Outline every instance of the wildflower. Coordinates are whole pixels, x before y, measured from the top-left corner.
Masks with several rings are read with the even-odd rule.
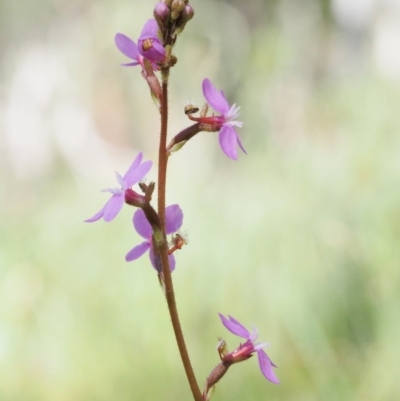
[[[152,167],[152,161],[147,161],[142,164],[143,154],[139,153],[126,173],[123,177],[117,172],[115,172],[117,180],[120,185],[120,188],[108,188],[101,191],[104,192],[110,192],[112,196],[101,210],[89,219],[85,220],[85,222],[94,222],[102,218],[103,218],[105,222],[110,222],[115,218],[122,208],[124,202],[137,206],[144,200],[144,197],[131,189],[132,186],[142,180]]]
[[[240,107],[236,107],[236,103],[230,106],[223,91],[217,90],[208,78],[204,79],[202,84],[203,94],[210,106],[223,115],[217,116],[208,116],[195,117],[189,116],[189,118],[200,123],[205,130],[214,131],[219,131],[219,140],[221,148],[227,156],[235,160],[237,159],[237,144],[245,154],[247,154],[234,127],[242,127],[243,123],[235,120],[239,115],[239,111]]]
[[[149,256],[153,267],[157,269],[154,260],[154,252],[152,248],[152,230],[150,225],[146,218],[142,209],[138,209],[134,214],[133,219],[133,225],[138,234],[145,239],[145,241],[131,249],[127,254],[125,258],[127,262],[135,260],[142,256],[147,251],[149,251]],[[183,224],[183,213],[179,205],[175,204],[165,208],[166,230],[166,234],[172,234],[177,232]],[[175,267],[175,256],[171,254],[169,256],[170,270],[173,271]]]
[[[219,314],[222,324],[232,333],[247,340],[242,344],[240,344],[238,348],[232,352],[228,353],[222,352],[221,357],[222,361],[234,363],[240,362],[250,358],[253,353],[257,353],[260,370],[265,377],[270,381],[278,385],[279,381],[272,368],[277,367],[263,350],[263,348],[270,345],[266,343],[254,343],[258,336],[258,330],[256,329],[251,333],[239,322],[231,316],[226,317],[221,314]]]
[[[144,59],[148,59],[150,62],[153,70],[157,70],[156,62],[164,60],[166,52],[157,36],[158,28],[157,24],[155,20],[148,20],[142,30],[141,34],[138,40],[138,45],[131,39],[127,36],[121,33],[116,34],[114,39],[117,47],[124,55],[133,60],[133,62],[125,63],[121,64],[124,66],[132,66],[141,65],[143,71],[147,71],[144,64]]]
[[[143,28],[140,36],[138,40],[138,49],[141,55],[151,61],[162,61],[165,59],[166,53],[165,49],[161,43],[158,37],[158,25],[155,19],[149,19],[145,24]]]

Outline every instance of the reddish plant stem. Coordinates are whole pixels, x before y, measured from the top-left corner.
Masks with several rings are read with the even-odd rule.
[[[162,69],[162,94],[160,110],[161,118],[161,128],[159,148],[158,179],[158,213],[160,218],[163,235],[163,243],[159,248],[162,264],[166,298],[173,328],[177,344],[188,381],[195,401],[204,401],[200,390],[191,364],[180,323],[178,314],[173,285],[170,269],[168,255],[168,245],[165,233],[165,207],[166,179],[168,156],[166,149],[168,118],[168,87],[169,69]]]

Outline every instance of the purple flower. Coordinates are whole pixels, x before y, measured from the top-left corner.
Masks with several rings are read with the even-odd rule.
[[[145,239],[145,241],[131,249],[127,254],[125,258],[127,262],[135,260],[142,256],[147,251],[149,251],[149,256],[153,267],[157,269],[154,260],[154,253],[152,247],[152,229],[142,209],[138,209],[134,214],[133,219],[133,225],[138,234]],[[168,206],[165,210],[166,226],[166,235],[172,234],[178,231],[182,225],[183,221],[183,213],[178,204]],[[169,255],[170,270],[173,271],[175,267],[175,259],[173,254]]]
[[[209,104],[213,109],[222,114],[221,116],[204,117],[200,122],[220,128],[219,139],[220,145],[224,153],[229,157],[235,160],[237,159],[237,144],[245,154],[247,154],[234,127],[242,127],[243,123],[235,120],[239,115],[239,111],[240,107],[236,107],[236,103],[230,106],[222,90],[220,91],[215,88],[209,79],[204,79],[202,84],[203,94]]]
[[[85,220],[85,222],[94,222],[102,218],[103,218],[105,222],[109,222],[113,220],[121,210],[126,198],[132,199],[140,202],[143,196],[138,194],[131,189],[132,186],[142,180],[152,167],[152,161],[147,161],[142,164],[143,154],[139,153],[126,173],[122,176],[117,172],[115,172],[117,180],[120,185],[120,188],[110,188],[102,190],[102,192],[110,192],[112,196],[101,210],[89,219]]]
[[[219,314],[222,324],[232,333],[247,340],[234,351],[223,356],[223,360],[230,361],[233,363],[240,362],[251,357],[253,353],[257,353],[260,370],[265,377],[270,381],[276,384],[280,383],[272,368],[277,367],[263,350],[261,349],[270,345],[266,343],[261,343],[257,344],[254,342],[258,336],[258,332],[255,328],[252,334],[239,322],[230,315],[227,318],[221,314]]]
[[[165,59],[166,53],[165,49],[161,43],[158,37],[158,26],[157,22],[153,19],[149,19],[145,24],[143,28],[140,36],[138,40],[138,48],[141,55],[151,61],[162,61]]]

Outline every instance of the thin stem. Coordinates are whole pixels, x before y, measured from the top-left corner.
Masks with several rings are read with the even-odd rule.
[[[160,218],[164,239],[163,244],[159,247],[163,270],[163,275],[167,302],[171,320],[176,340],[184,367],[189,384],[195,401],[204,401],[192,367],[188,353],[179,319],[170,269],[168,255],[168,246],[165,233],[165,207],[166,179],[168,156],[166,150],[168,115],[168,87],[169,69],[162,69],[162,90],[161,107],[160,111],[161,115],[161,128],[159,150],[158,177],[158,213]]]

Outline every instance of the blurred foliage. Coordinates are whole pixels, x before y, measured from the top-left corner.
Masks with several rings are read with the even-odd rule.
[[[218,361],[216,338],[223,337],[233,349],[239,342],[220,325],[217,312],[231,314],[248,326],[259,327],[261,341],[270,341],[269,356],[279,367],[280,386],[271,385],[260,375],[255,358],[233,367],[217,387],[214,400],[393,400],[400,390],[396,374],[398,348],[400,291],[400,153],[399,82],[381,74],[368,51],[374,26],[367,26],[355,49],[352,33],[344,32],[332,17],[329,1],[192,1],[197,15],[180,39],[177,49],[179,61],[171,77],[171,133],[188,124],[181,110],[186,99],[196,95],[202,103],[200,81],[207,75],[241,107],[242,139],[249,153],[234,163],[221,154],[215,134],[198,135],[170,160],[168,203],[179,202],[185,213],[184,228],[189,231],[190,244],[177,255],[178,265],[174,278],[186,338],[200,384]],[[138,71],[119,68],[124,59],[114,48],[112,38],[118,30],[135,38],[151,12],[153,2],[60,1],[3,2],[0,11],[2,34],[1,123],[0,256],[0,401],[71,400],[189,400],[190,395],[169,323],[167,309],[155,275],[146,258],[127,265],[122,257],[139,240],[130,223],[132,211],[126,207],[113,223],[82,224],[83,220],[98,210],[108,196],[97,191],[113,185],[112,169],[122,172],[140,148],[155,160],[158,117]],[[47,81],[56,82],[43,109],[42,128],[48,131],[36,160],[31,142],[35,130],[13,131],[9,116],[22,66],[39,46],[43,55],[55,55],[62,68],[52,76],[44,64],[29,64],[34,84],[47,88]],[[83,128],[56,114],[72,103],[79,122],[89,115],[91,123]],[[32,121],[25,102],[33,99],[33,86],[23,87],[20,121]],[[84,131],[94,130],[106,152],[98,153],[97,142],[90,142]],[[18,148],[14,147],[15,132],[23,138]],[[43,82],[37,80],[38,66],[43,69]],[[105,160],[111,167],[105,172]]]

